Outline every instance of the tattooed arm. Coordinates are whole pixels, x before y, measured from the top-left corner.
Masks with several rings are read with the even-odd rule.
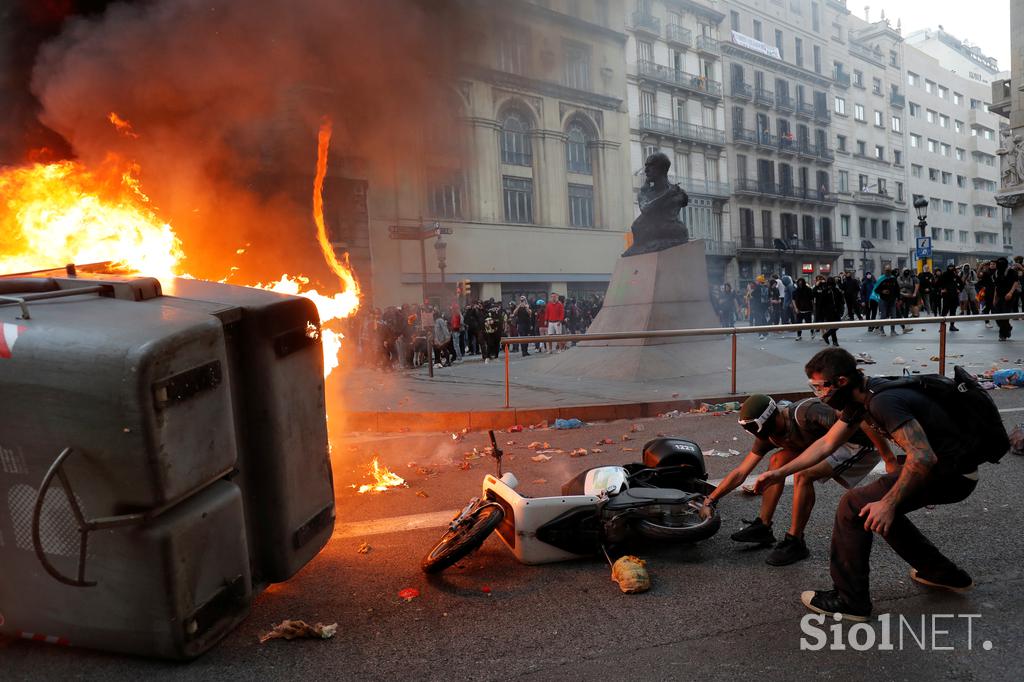
[[[921,486],[934,465],[937,459],[919,422],[911,418],[893,433],[893,437],[906,454],[907,459],[896,482],[886,495],[879,501],[866,504],[859,515],[867,517],[864,525],[865,529],[877,532],[884,536],[889,530],[898,505]]]

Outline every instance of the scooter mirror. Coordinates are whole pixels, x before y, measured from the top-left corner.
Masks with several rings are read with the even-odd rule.
[[[496,459],[497,473],[497,477],[501,479],[502,473],[502,458],[503,454],[497,444],[495,434],[493,430],[488,430],[492,448],[491,455]]]

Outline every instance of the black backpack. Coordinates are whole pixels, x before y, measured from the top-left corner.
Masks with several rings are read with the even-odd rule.
[[[996,463],[1010,450],[1010,442],[997,407],[991,397],[978,383],[975,377],[960,366],[954,366],[954,378],[933,374],[905,377],[888,377],[888,382],[869,389],[868,406],[872,397],[880,392],[895,388],[911,388],[922,392],[940,405],[960,432],[965,447],[958,463],[963,465],[970,464],[965,470],[969,470],[985,462]]]

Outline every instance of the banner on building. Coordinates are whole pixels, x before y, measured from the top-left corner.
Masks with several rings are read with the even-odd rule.
[[[778,48],[767,44],[736,31],[731,31],[732,42],[743,47],[777,59],[781,60],[781,54]]]

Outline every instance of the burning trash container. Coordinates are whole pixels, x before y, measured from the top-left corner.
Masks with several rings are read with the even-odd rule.
[[[182,286],[176,297],[164,296],[156,279],[90,275],[88,279],[69,277],[0,278],[0,595],[0,634],[166,658],[191,658],[208,650],[248,614],[254,593],[270,582],[288,579],[325,545],[333,529],[334,505],[326,432],[322,367],[316,307],[304,299],[199,281]]]

